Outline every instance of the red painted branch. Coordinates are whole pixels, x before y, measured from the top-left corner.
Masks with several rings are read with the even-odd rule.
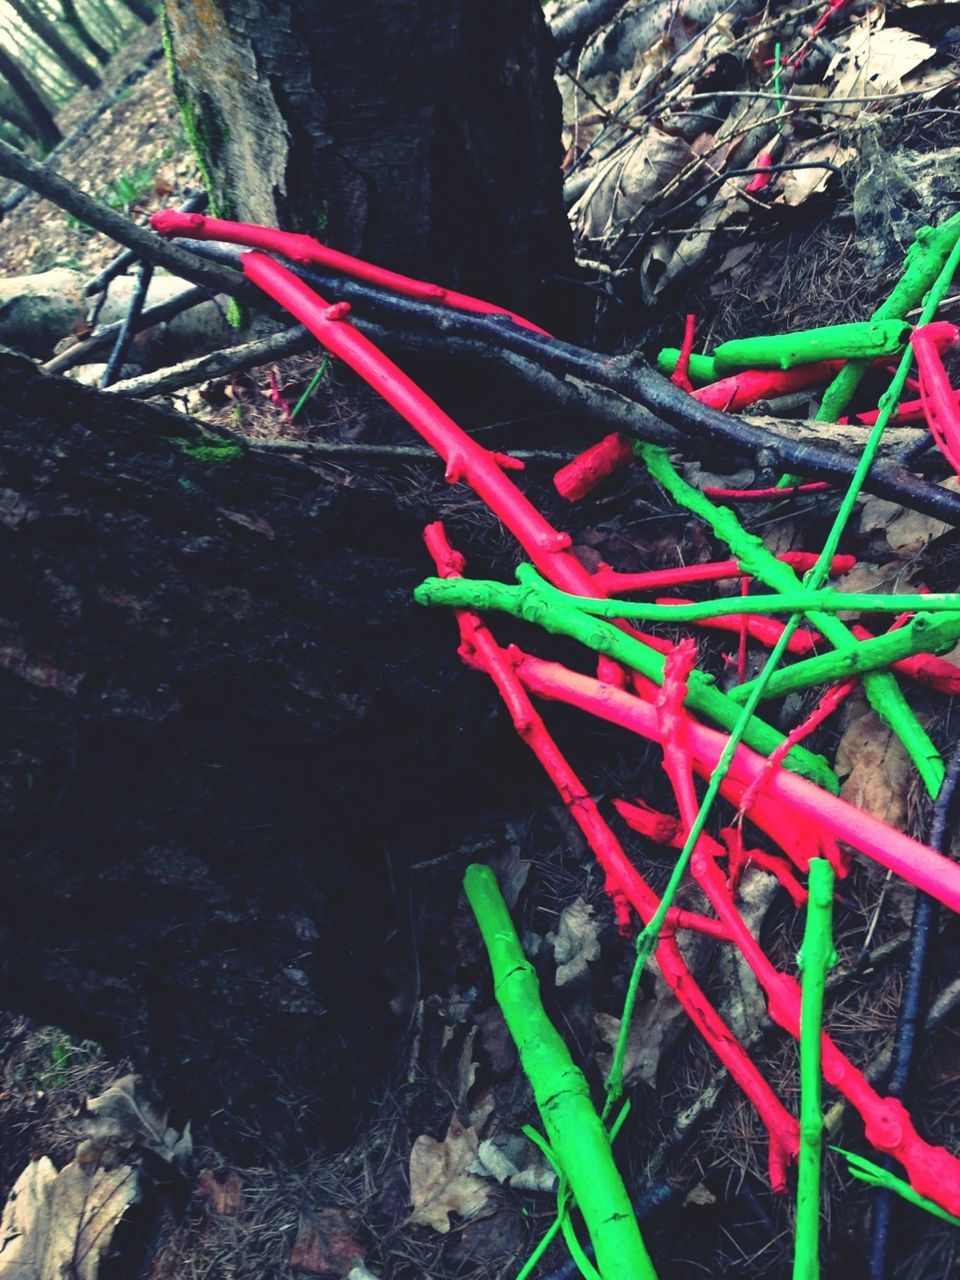
[[[457,616],[462,638],[461,655],[486,670],[504,699],[519,734],[537,756],[596,855],[607,877],[608,891],[634,906],[644,923],[654,916],[659,900],[627,858],[618,840],[553,740],[517,678],[510,659],[475,613],[458,609]],[[735,1037],[703,994],[685,963],[672,932],[662,934],[655,955],[661,972],[686,1012],[756,1108],[770,1134],[770,1173],[775,1189],[784,1190],[786,1163],[795,1157],[799,1144],[797,1121],[783,1107]],[[465,561],[450,547],[441,524],[435,523],[425,531],[425,540],[442,576],[461,576]],[[671,913],[667,915],[674,928],[681,922]]]
[[[784,811],[789,811],[792,820],[810,823],[820,835],[826,834],[848,845],[937,899],[952,910],[960,913],[960,866],[934,850],[794,774],[780,771],[771,778],[766,795],[780,807],[782,824],[787,822]],[[656,711],[637,697],[551,663],[528,656],[518,656],[516,670],[525,686],[534,694],[574,705],[653,741],[659,741]],[[727,736],[690,719],[691,752],[696,771],[709,777],[722,753]],[[743,790],[763,771],[765,759],[743,745],[737,749],[730,772],[731,781]]]
[[[634,453],[629,442],[618,433],[612,433],[585,450],[556,472],[553,480],[559,494],[571,502],[584,498],[604,480],[617,471],[630,465],[634,459]]]
[[[163,210],[151,216],[150,224],[157,233],[166,237],[182,236],[194,239],[219,241],[277,253],[303,265],[321,265],[332,270],[403,295],[473,313],[507,317],[520,326],[542,334],[547,332],[527,319],[494,304],[448,289],[399,274],[330,248],[310,236],[250,224],[217,219],[200,214]]]

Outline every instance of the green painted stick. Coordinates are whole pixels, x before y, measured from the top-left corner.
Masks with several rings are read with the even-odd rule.
[[[760,538],[747,532],[730,508],[717,506],[698,490],[686,483],[673,467],[665,450],[655,446],[641,445],[638,451],[653,476],[677,502],[705,521],[728,546],[745,571],[778,592],[785,593],[803,589],[803,583],[793,569],[770,552]],[[908,752],[928,790],[935,795],[943,780],[944,766],[938,751],[906,701],[894,676],[888,673],[871,672],[864,675],[863,686],[870,704],[897,735]],[[808,614],[809,620],[840,652],[852,651],[859,643],[841,619],[819,611]],[[835,538],[826,550],[832,558],[840,538]],[[798,618],[795,614],[787,625],[794,629]],[[880,438],[874,426],[870,439]],[[897,388],[892,404],[900,398]],[[820,556],[827,566],[830,560]]]
[[[859,642],[856,648],[829,653],[803,660],[772,674],[762,694],[763,699],[779,698],[790,692],[816,685],[840,681],[885,667],[917,653],[939,654],[949,651],[960,639],[960,615],[920,613],[905,626],[875,638]],[[746,701],[756,682],[749,681],[730,690],[729,696],[739,702]]]
[[[656,1273],[641,1236],[637,1220],[612,1155],[609,1137],[591,1102],[588,1084],[543,1009],[536,974],[523,952],[493,872],[487,867],[472,864],[465,873],[464,888],[482,934],[492,968],[496,996],[534,1094],[550,1147],[578,1205],[595,1250],[598,1270],[603,1280],[656,1280]]]
[[[691,354],[689,368],[689,377],[694,384],[705,385],[716,381],[719,377],[713,357],[695,354]],[[656,365],[659,371],[669,376],[673,373],[679,360],[680,348],[668,347],[662,349],[656,356]]]
[[[910,1184],[867,1158],[832,1145],[831,1149],[847,1159],[849,1175],[868,1184],[884,1188],[894,1193],[915,1206],[955,1226],[960,1226],[960,1218],[950,1213],[939,1205],[914,1190]]]
[[[694,622],[726,616],[743,614],[764,616],[795,612],[810,613],[867,612],[899,614],[912,611],[936,614],[960,613],[960,593],[909,593],[903,594],[845,593],[830,587],[811,592],[802,586],[792,591],[758,596],[732,596],[685,604],[637,602],[601,597],[574,596],[552,585],[531,565],[524,563],[516,571],[518,581],[550,597],[565,601],[571,607],[595,617],[618,618],[650,622]]]
[[[429,578],[414,591],[414,598],[419,604],[505,612],[539,625],[550,633],[567,636],[630,667],[657,684],[663,684],[664,658],[635,636],[623,631],[612,623],[594,617],[533,589],[487,581]],[[691,674],[686,706],[730,732],[740,719],[741,707],[715,688],[712,678],[694,670]],[[795,771],[836,794],[838,789],[837,779],[823,758],[801,747],[793,747],[785,763]],[[757,717],[751,717],[743,740],[760,754],[769,755],[785,736]]]
[[[877,321],[901,319],[920,302],[942,272],[960,236],[960,214],[956,214],[939,227],[924,227],[919,230],[906,256],[903,275],[891,294],[874,312],[871,319]],[[855,360],[839,371],[825,392],[817,417],[819,421],[834,422],[843,414],[869,367],[869,360]]]
[[[800,1150],[798,1164],[798,1185],[793,1280],[819,1280],[820,1183],[823,1127],[821,1052],[822,1023],[826,974],[836,961],[832,935],[834,872],[828,861],[815,857],[810,863],[808,884],[809,894],[805,932],[798,960],[802,973],[800,1029]]]
[[[786,334],[734,339],[723,343],[714,350],[714,364],[720,378],[742,369],[763,368],[787,369],[827,359],[873,358],[900,353],[909,339],[910,326],[902,321],[890,320],[872,321],[840,324]]]

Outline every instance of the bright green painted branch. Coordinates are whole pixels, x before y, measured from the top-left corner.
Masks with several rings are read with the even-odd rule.
[[[868,1184],[884,1188],[894,1193],[910,1203],[954,1226],[960,1226],[960,1219],[931,1200],[915,1191],[909,1183],[864,1157],[838,1147],[830,1148],[847,1159],[849,1175]]]
[[[803,589],[803,584],[793,569],[771,553],[759,538],[746,532],[730,508],[719,507],[683,480],[672,465],[665,449],[643,444],[640,454],[651,473],[674,499],[705,521],[728,546],[745,571],[778,592],[785,593]],[[935,746],[907,703],[895,678],[888,673],[869,672],[862,681],[870,704],[901,740],[931,794],[935,795],[943,779],[944,765]],[[815,611],[808,614],[809,621],[842,653],[852,651],[859,643],[842,621],[830,614]],[[828,566],[840,540],[838,534],[832,536],[818,563]],[[838,518],[848,519],[853,503],[845,501]],[[795,614],[787,625],[791,635],[800,621]],[[902,380],[892,402],[887,403],[887,417],[899,397]],[[812,585],[820,587],[826,576],[825,570],[820,580]],[[856,475],[866,473],[861,462]],[[768,661],[765,673],[772,670]],[[862,477],[857,485],[857,492],[862,484]]]
[[[960,615],[938,615],[921,613],[903,627],[875,638],[859,642],[855,648],[842,652],[836,651],[800,661],[773,674],[767,683],[763,698],[769,699],[812,686],[843,680],[885,667],[917,653],[937,654],[947,652],[960,640]],[[748,696],[755,682],[749,681],[730,690],[729,696],[740,703]]]
[[[614,625],[570,607],[563,599],[554,600],[529,587],[518,587],[486,581],[429,578],[414,591],[415,600],[421,604],[506,612],[540,626],[551,633],[569,637],[632,668],[657,684],[663,684],[664,657],[639,639]],[[686,706],[730,732],[741,717],[741,707],[715,688],[711,677],[696,671],[691,673]],[[785,762],[789,767],[836,794],[838,790],[837,780],[824,759],[802,747],[793,747]],[[746,726],[743,740],[761,754],[769,755],[785,737],[759,718],[751,717]]]
[[[713,357],[695,354],[691,354],[689,368],[689,377],[694,384],[705,385],[716,381],[719,377]],[[669,376],[674,372],[680,356],[680,349],[673,347],[662,348],[656,358],[656,365],[659,371]]]
[[[880,356],[896,354],[902,351],[909,337],[910,326],[902,321],[884,320],[841,324],[787,334],[736,339],[723,343],[714,350],[715,367],[720,377],[744,369],[767,368],[787,369],[827,359],[862,358],[869,360]]]
[[[836,961],[832,935],[834,871],[827,860],[815,857],[810,863],[808,884],[809,892],[806,925],[799,961],[802,972],[800,1032],[800,1150],[798,1166],[798,1187],[793,1280],[819,1280],[820,1183],[823,1127],[821,1052],[822,1022],[826,974]]]
[[[893,291],[871,318],[876,321],[901,319],[920,302],[941,274],[960,235],[960,214],[956,214],[939,227],[921,227],[907,253],[902,277]],[[825,393],[816,419],[833,423],[844,413],[869,366],[869,360],[853,360],[840,370]]]
[[[656,1280],[656,1274],[640,1234],[636,1218],[612,1156],[609,1137],[592,1104],[587,1083],[543,1009],[536,974],[525,957],[492,870],[474,864],[467,869],[464,882],[466,894],[481,931],[493,972],[496,996],[532,1088],[552,1152],[580,1209],[595,1250],[598,1270],[604,1280]]]
[[[725,616],[745,614],[765,616],[796,612],[811,613],[866,612],[899,614],[912,611],[940,614],[960,613],[960,593],[910,593],[906,594],[846,593],[830,587],[811,592],[801,586],[792,591],[760,596],[728,596],[690,604],[665,604],[574,596],[550,584],[530,564],[521,564],[517,570],[517,578],[524,586],[532,586],[545,595],[565,601],[571,607],[595,617],[620,618],[649,622],[696,622]]]

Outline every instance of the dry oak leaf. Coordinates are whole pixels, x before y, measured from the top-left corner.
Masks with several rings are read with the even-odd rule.
[[[89,1142],[123,1147],[137,1147],[147,1149],[181,1172],[188,1168],[193,1148],[189,1121],[181,1132],[169,1125],[167,1113],[161,1114],[146,1097],[140,1075],[130,1074],[117,1080],[100,1095],[86,1100],[80,1114],[80,1121]]]
[[[297,1237],[289,1261],[292,1269],[338,1280],[347,1276],[362,1262],[365,1250],[355,1239],[352,1227],[345,1213],[335,1208],[328,1208],[317,1211],[308,1211],[301,1214]]]
[[[580,896],[562,912],[556,932],[547,936],[552,944],[557,965],[556,982],[558,987],[574,982],[587,974],[589,962],[599,959],[601,953],[598,939],[600,924],[594,917],[594,909]]]
[[[490,1190],[484,1180],[468,1170],[477,1158],[479,1142],[475,1129],[465,1128],[455,1115],[451,1120],[445,1139],[441,1142],[428,1135],[421,1135],[414,1142],[410,1157],[410,1190],[413,1212],[409,1220],[412,1224],[429,1226],[442,1234],[450,1231],[449,1214],[454,1213],[466,1218],[475,1216],[487,1205]]]
[[[113,1235],[128,1207],[140,1198],[139,1171],[125,1164],[112,1168],[71,1162],[58,1173],[47,1156],[30,1164],[19,1177],[8,1198],[0,1228],[0,1276],[14,1280],[96,1280],[101,1260],[111,1247]]]
[[[660,974],[656,972],[654,997],[639,1003],[632,1019],[627,1039],[627,1047],[623,1067],[623,1083],[627,1088],[640,1081],[655,1088],[661,1056],[675,1043],[687,1024],[686,1014]],[[621,1019],[604,1012],[597,1012],[595,1016],[595,1024],[599,1037],[611,1052],[598,1054],[598,1061],[606,1081],[612,1064],[613,1054],[619,1038]]]
[[[195,1190],[198,1197],[206,1200],[210,1212],[216,1216],[232,1217],[237,1216],[245,1207],[245,1198],[243,1192],[243,1183],[237,1172],[229,1170],[221,1182],[212,1169],[206,1168],[201,1171]]]
[[[843,779],[840,797],[873,816],[902,829],[906,821],[908,795],[912,780],[912,770],[909,757],[898,739],[873,711],[868,711],[848,723],[838,745],[835,765],[837,774]]]

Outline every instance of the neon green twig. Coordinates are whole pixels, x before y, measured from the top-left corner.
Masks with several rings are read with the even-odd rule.
[[[557,1216],[517,1275],[516,1280],[526,1280],[532,1272],[556,1236],[563,1228],[564,1217],[568,1214],[570,1195],[565,1176],[559,1166],[555,1155],[542,1135],[529,1126],[523,1126],[523,1133],[539,1147],[558,1176],[557,1203]],[[631,1108],[628,1100],[623,1106],[608,1131],[609,1140],[612,1146]]]
[[[656,446],[642,445],[640,454],[651,473],[673,498],[709,524],[717,536],[726,542],[744,570],[778,592],[785,593],[802,589],[804,585],[791,567],[775,557],[756,536],[745,531],[731,509],[717,506],[681,478],[670,462],[666,451]],[[930,793],[935,795],[942,781],[944,770],[943,762],[933,743],[907,703],[895,678],[888,673],[872,672],[864,676],[864,689],[871,705],[898,736],[911,757]],[[852,651],[859,643],[842,620],[816,610],[808,615],[810,621],[840,653]],[[839,524],[835,523],[827,548],[817,563],[824,567],[820,579],[806,584],[807,589],[821,587],[839,541]],[[867,472],[862,459],[837,518],[845,524],[853,507],[853,500],[848,501],[855,482],[858,493]],[[792,616],[786,626],[791,636],[800,620],[800,614]],[[880,439],[874,426],[871,436],[874,455]],[[764,672],[768,679],[773,670],[769,660]],[[885,416],[889,419],[890,405],[888,401]],[[899,390],[895,390],[894,404],[899,398]]]
[[[793,1280],[819,1280],[820,1181],[823,1125],[821,1090],[821,1037],[826,973],[836,962],[832,933],[834,871],[827,860],[815,857],[810,863],[808,884],[809,894],[805,932],[798,960],[802,973],[800,1032],[800,1149],[798,1165],[798,1186]]]
[[[836,651],[800,661],[773,674],[767,684],[763,695],[765,699],[780,697],[790,692],[825,683],[831,683],[886,667],[916,653],[940,654],[951,649],[960,638],[960,615],[938,615],[921,613],[903,627],[872,639],[860,641],[856,647],[842,652]],[[744,701],[756,682],[750,681],[729,691],[729,696],[736,701]]]
[[[923,1210],[955,1226],[960,1226],[960,1219],[931,1200],[915,1191],[909,1183],[864,1157],[835,1146],[830,1148],[848,1160],[848,1174],[870,1185],[883,1187]]]
[[[691,353],[688,373],[692,383],[700,385],[705,385],[716,381],[719,377],[713,357]],[[660,372],[670,375],[674,372],[680,356],[680,349],[675,347],[667,347],[660,350],[656,358],[656,366]]]
[[[956,214],[939,227],[924,227],[919,230],[906,256],[903,275],[891,294],[874,312],[871,319],[877,321],[901,319],[920,302],[942,273],[960,236],[960,214]],[[834,422],[843,414],[869,366],[868,360],[855,360],[839,371],[825,392],[817,417],[819,421]],[[925,323],[933,316],[931,312],[921,323]]]
[[[486,867],[470,865],[464,879],[466,895],[477,920],[492,967],[496,996],[532,1087],[550,1148],[581,1212],[593,1244],[601,1280],[656,1280],[656,1273],[641,1236],[634,1212],[612,1156],[609,1137],[591,1102],[587,1083],[543,1009],[536,974],[523,952],[493,871]]]
[[[415,589],[414,598],[420,604],[506,612],[541,626],[550,633],[567,636],[634,669],[657,684],[663,684],[664,658],[635,636],[621,630],[611,623],[569,607],[562,598],[558,600],[531,589],[486,581],[430,578]],[[741,707],[715,688],[712,678],[694,670],[690,676],[686,706],[729,731],[742,719]],[[785,760],[789,767],[837,794],[838,781],[824,759],[802,747],[794,747]],[[782,734],[751,714],[744,726],[744,740],[761,754],[769,755],[783,739]]]
[[[563,599],[570,607],[597,617],[622,618],[650,622],[696,622],[724,616],[744,614],[766,616],[782,613],[813,613],[862,612],[899,614],[912,611],[936,614],[960,614],[960,593],[911,593],[905,594],[845,593],[829,587],[812,592],[801,586],[791,591],[767,595],[725,597],[688,604],[667,604],[574,596],[550,584],[528,563],[517,568],[517,580],[552,598]]]
[[[782,335],[762,336],[731,340],[720,345],[714,351],[715,368],[721,377],[743,369],[772,368],[786,369],[827,359],[871,358],[899,353],[909,340],[910,326],[902,321],[867,321],[829,326]]]
[[[321,362],[310,382],[290,414],[291,423],[295,419],[311,396],[324,375],[329,363],[329,354],[325,353]]]

